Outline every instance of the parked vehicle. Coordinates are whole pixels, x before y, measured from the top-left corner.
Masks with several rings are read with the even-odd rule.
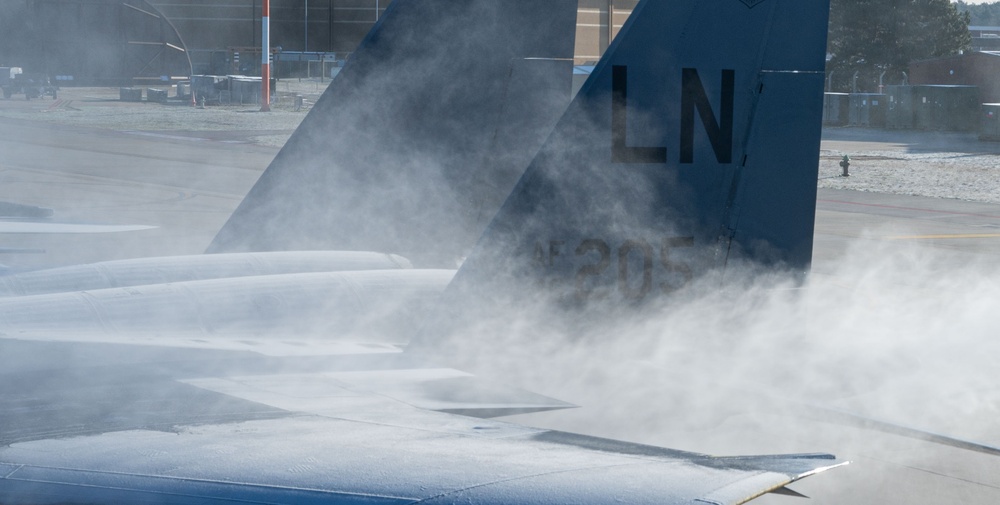
[[[19,94],[24,94],[26,100],[43,96],[48,95],[56,100],[59,87],[52,85],[48,77],[42,74],[24,74],[19,67],[0,67],[0,87],[2,90],[4,98],[9,99],[14,95]],[[3,68],[9,68],[10,72],[4,72]]]
[[[13,93],[13,81],[15,77],[23,72],[22,68],[18,67],[0,67],[0,89],[2,89],[5,98],[9,98]]]

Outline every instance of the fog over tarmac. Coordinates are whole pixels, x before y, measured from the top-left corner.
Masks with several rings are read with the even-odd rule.
[[[494,339],[510,342],[511,354],[490,353],[481,365],[491,376],[502,377],[580,405],[582,409],[515,417],[515,421],[619,439],[716,454],[748,454],[827,451],[855,463],[840,474],[811,479],[793,487],[815,498],[813,503],[944,503],[962,495],[972,503],[994,503],[998,496],[1000,458],[860,427],[870,420],[1000,447],[1000,395],[995,379],[1000,348],[996,310],[1000,299],[1000,270],[995,255],[973,256],[924,246],[883,240],[886,230],[873,229],[848,245],[846,255],[801,287],[791,278],[759,273],[728,272],[722,289],[714,278],[692,286],[686,294],[664,306],[595,323],[588,333],[563,334],[543,309],[537,321],[513,319],[485,324],[467,336],[469,347]],[[532,335],[529,339],[511,337],[511,333]]]
[[[995,503],[1000,497],[999,457],[921,440],[935,434],[1000,448],[999,399],[995,378],[998,356],[996,307],[1000,301],[1000,207],[988,203],[997,201],[998,145],[976,141],[974,135],[844,129],[825,132],[814,270],[804,286],[796,276],[757,270],[728,269],[723,277],[708,275],[678,295],[639,310],[624,309],[615,314],[571,313],[567,322],[543,299],[532,309],[499,310],[443,347],[465,357],[463,364],[477,372],[581,405],[582,409],[515,417],[518,422],[682,449],[723,454],[828,451],[856,462],[844,478],[812,479],[800,485],[820,503],[946,503],[961,497],[971,503]],[[851,178],[839,178],[829,170],[844,153],[857,154]],[[898,434],[912,428],[909,439]]]
[[[1000,294],[999,238],[992,233],[1000,223],[1000,207],[951,200],[901,196],[890,204],[902,217],[917,208],[945,209],[976,222],[951,222],[948,214],[929,213],[910,220],[871,213],[876,207],[828,208],[832,192],[820,191],[815,272],[803,287],[794,279],[771,273],[727,271],[724,281],[710,276],[666,303],[595,321],[588,331],[564,332],[569,324],[552,317],[556,312],[541,304],[534,312],[500,313],[463,335],[462,348],[483,359],[478,365],[484,375],[578,404],[580,409],[510,418],[518,422],[714,454],[742,454],[825,451],[855,461],[851,467],[792,486],[815,497],[813,503],[859,502],[940,503],[960,497],[972,503],[994,503],[1000,494],[1000,459],[845,425],[830,409],[999,446],[997,368],[997,310]],[[826,131],[820,187],[871,191],[853,194],[860,201],[879,206],[885,193],[937,196],[941,193],[972,202],[996,202],[997,146],[962,136],[921,133],[905,135],[849,129]],[[179,236],[207,210],[217,227],[238,200],[237,195],[206,207],[202,196],[167,204],[158,193],[141,193],[102,215],[143,224],[156,213],[165,214],[162,223]],[[191,142],[231,149],[205,133],[195,135],[156,117],[205,112],[164,106],[148,122],[120,127],[100,123],[109,142],[163,142],[180,150]],[[83,125],[100,104],[67,94],[81,111],[50,109],[51,102],[13,107],[0,102],[0,116]],[[115,185],[110,176],[167,178],[170,172],[142,175],[143,158],[125,158],[137,170],[103,175],[102,184]],[[65,161],[75,171],[104,170],[93,154],[82,152]],[[223,173],[247,189],[263,165],[239,171],[204,172],[206,178]],[[62,187],[103,196],[113,193],[69,179],[54,180]],[[835,178],[841,153],[855,156],[851,179]],[[28,171],[0,163],[6,175],[26,184]],[[182,140],[120,133],[122,129],[209,140]],[[283,117],[247,113],[235,117],[256,121],[283,121]],[[931,234],[980,235],[974,238],[905,239]],[[208,181],[187,179],[174,184],[206,188]],[[165,216],[176,211],[193,214],[177,222]],[[57,209],[75,200],[70,197],[47,204]],[[146,243],[134,253],[149,254],[157,245]],[[786,497],[768,497],[759,503],[788,501]],[[495,352],[483,357],[480,348],[485,343]],[[217,131],[238,131],[237,123]],[[261,130],[286,130],[279,124]],[[183,252],[196,253],[194,242]],[[103,122],[115,114],[100,113]]]
[[[969,135],[828,129],[822,146],[814,270],[809,277],[738,266],[697,279],[679,293],[645,305],[597,313],[567,312],[542,298],[489,307],[491,315],[447,340],[430,342],[482,377],[574,403],[581,408],[508,417],[513,422],[717,455],[829,452],[854,464],[792,486],[815,499],[810,503],[1000,503],[1000,456],[953,448],[861,427],[871,420],[1000,447],[1000,389],[995,382],[1000,358],[1000,229],[1000,145],[979,142]],[[0,131],[21,131],[30,141],[0,138],[0,200],[46,206],[73,220],[156,225],[157,230],[131,235],[92,237],[13,237],[0,247],[41,248],[46,255],[0,256],[0,263],[23,268],[155,255],[201,253],[305,115],[277,105],[271,114],[253,113],[252,108],[118,103],[115,89],[66,88],[58,100],[0,101]],[[131,351],[127,346],[65,349],[46,344],[52,355],[37,357],[39,383],[59,371],[57,363],[85,362],[87,379],[96,381],[120,359],[139,370],[148,359],[172,373],[212,374],[215,363],[249,375],[266,372],[216,351]],[[190,404],[161,402],[157,429],[170,430],[177,413],[239,411],[238,401],[199,390]],[[359,364],[311,357],[274,364],[274,370],[303,373]],[[96,423],[114,415],[118,396],[104,395]],[[854,158],[851,178],[840,178],[837,164],[844,153]],[[121,385],[135,397],[156,398],[130,383]],[[416,320],[395,331],[414,335],[424,322]],[[792,498],[769,495],[754,503],[788,503]],[[398,145],[392,153],[413,154],[412,146]],[[52,383],[74,384],[72,372]],[[285,414],[257,406],[265,417]],[[373,105],[371,115],[393,113]],[[467,196],[443,191],[442,199]]]

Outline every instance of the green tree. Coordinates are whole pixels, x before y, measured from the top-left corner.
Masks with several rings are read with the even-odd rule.
[[[1000,26],[1000,1],[991,3],[971,4],[962,1],[958,1],[954,4],[959,12],[968,12],[970,16],[970,25],[985,26]]]
[[[831,58],[826,67],[835,91],[851,91],[857,73],[856,90],[863,92],[873,92],[878,90],[879,77],[884,75],[884,84],[900,83],[911,61],[953,55],[970,48],[971,38],[968,28],[970,18],[968,12],[960,12],[947,0],[831,0],[831,12],[828,51]]]

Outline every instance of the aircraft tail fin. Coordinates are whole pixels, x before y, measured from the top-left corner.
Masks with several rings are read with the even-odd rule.
[[[829,0],[643,0],[636,9],[510,195],[448,289],[461,292],[517,290],[547,286],[566,299],[634,302],[673,292],[692,278],[746,261],[804,271],[811,261]]]
[[[418,267],[455,267],[457,259],[467,254],[570,101],[577,0],[394,0],[210,245],[209,253],[285,250],[348,250],[393,253],[408,257]]]

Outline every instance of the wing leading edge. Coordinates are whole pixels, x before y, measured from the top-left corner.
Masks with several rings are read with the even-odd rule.
[[[538,504],[559,503],[600,504],[623,502],[640,504],[689,503],[739,504],[840,464],[827,455],[806,455],[722,458],[611,441],[425,411],[402,412],[377,400],[366,405],[356,397],[346,397],[342,403],[356,418],[305,415],[221,425],[182,427],[171,433],[140,430],[15,444],[0,451],[0,503],[348,503],[371,504],[424,503]]]
[[[408,368],[405,362],[388,360],[366,361],[357,355],[311,360],[302,358],[243,362],[197,351],[162,350],[128,367],[79,363],[69,370],[5,374],[4,383],[12,386],[0,396],[0,421],[5,426],[0,451],[0,503],[65,504],[122,503],[353,503],[376,504],[418,503],[583,503],[741,503],[842,463],[828,455],[720,457],[578,435],[451,413],[505,414],[568,407],[563,403],[522,392],[485,387],[467,374],[453,370]],[[23,426],[20,437],[10,438],[12,428]],[[61,366],[50,358],[41,361],[52,367]],[[40,412],[35,404],[51,405]],[[28,350],[26,360],[39,353]]]

